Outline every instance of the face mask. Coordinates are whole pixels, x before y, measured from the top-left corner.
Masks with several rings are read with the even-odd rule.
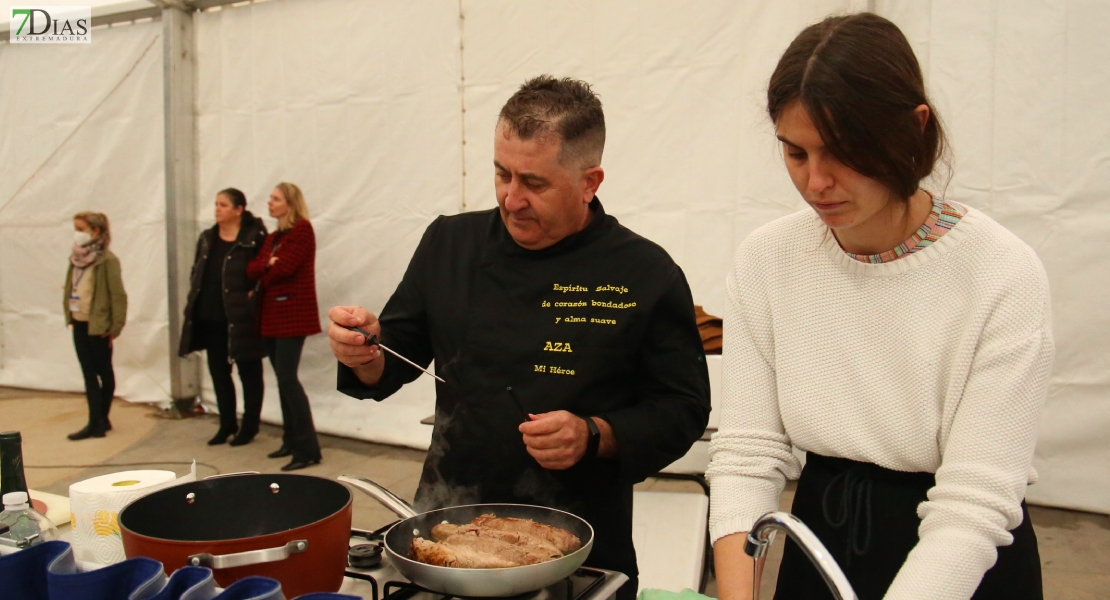
[[[79,246],[83,246],[88,244],[92,241],[92,237],[88,232],[80,231],[74,231],[74,243]]]

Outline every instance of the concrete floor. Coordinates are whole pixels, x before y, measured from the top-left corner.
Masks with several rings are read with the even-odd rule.
[[[26,470],[29,487],[66,496],[71,483],[102,474],[134,468],[162,468],[184,474],[193,458],[198,462],[198,476],[243,471],[277,472],[288,459],[269,459],[264,455],[280,447],[281,428],[266,425],[252,444],[236,448],[225,445],[212,447],[204,444],[218,428],[215,415],[177,421],[157,418],[153,408],[117,400],[112,409],[113,431],[105,438],[71,442],[64,435],[82,428],[86,418],[85,402],[81,395],[0,388],[0,431],[19,430],[23,433]],[[1046,600],[1093,600],[1110,598],[1110,516],[1033,506],[1029,509],[1039,538]],[[320,437],[324,462],[300,472],[331,478],[346,473],[367,476],[409,501],[415,494],[424,452],[324,435]],[[372,530],[396,520],[393,514],[363,494],[355,494],[354,527]],[[693,483],[649,479],[636,489],[702,493]],[[782,548],[774,548],[765,570],[763,598],[771,598]],[[793,492],[792,486],[783,493],[782,506],[788,509]],[[706,593],[715,596],[715,586],[712,581]]]

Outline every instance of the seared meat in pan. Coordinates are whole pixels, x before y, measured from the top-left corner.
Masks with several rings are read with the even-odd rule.
[[[472,520],[472,524],[493,529],[504,531],[525,533],[543,538],[552,544],[563,554],[569,554],[581,548],[581,541],[567,530],[536,522],[529,519],[509,518],[499,518],[494,515],[483,515]]]
[[[465,544],[478,548],[473,542],[463,539],[496,541],[518,550],[522,553],[521,564],[533,564],[559,558],[564,555],[556,547],[545,539],[528,533],[498,530],[471,524],[463,525],[454,525],[445,523],[437,525],[432,528],[432,536],[435,541],[447,544]],[[508,553],[496,553],[500,556],[509,557]]]
[[[413,540],[410,553],[412,559],[434,565],[470,568],[497,568],[535,564],[556,559],[581,547],[581,541],[568,531],[526,519],[508,518],[498,518],[493,515],[482,515],[469,524],[457,525],[445,523],[434,526],[431,531],[434,542],[419,538]]]
[[[433,565],[440,566],[466,568],[501,568],[517,566],[517,564],[497,556],[479,551],[467,546],[447,546],[417,537],[412,540],[411,551],[411,558],[418,561]]]

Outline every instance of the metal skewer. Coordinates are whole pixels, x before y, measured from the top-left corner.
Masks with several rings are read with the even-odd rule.
[[[432,373],[425,369],[381,343],[377,335],[369,333],[358,327],[352,326],[343,326],[345,329],[362,334],[365,338],[364,345],[377,345],[383,350],[417,369],[441,382],[446,383],[445,380]]]
[[[532,421],[528,414],[524,409],[520,401],[512,387],[508,386],[506,389],[516,407],[520,412],[522,417],[525,422]]]

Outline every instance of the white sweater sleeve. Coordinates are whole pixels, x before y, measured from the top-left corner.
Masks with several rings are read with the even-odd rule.
[[[1036,438],[1036,425],[1046,392],[1054,354],[1046,286],[1042,312],[1033,301],[1030,310],[1001,311],[996,323],[987,324],[946,439],[942,439],[942,462],[936,474],[936,483],[917,511],[922,520],[919,530],[920,541],[911,552],[885,596],[887,600],[933,599],[942,600],[967,600],[973,595],[986,571],[996,563],[998,546],[1009,545],[1014,540],[1009,532],[1022,522],[1021,503],[1025,495]],[[1013,335],[1023,329],[1026,333],[1020,337]]]
[[[710,444],[710,464],[705,475],[711,484],[710,531],[712,543],[724,536],[749,530],[757,518],[778,508],[778,499],[787,478],[798,478],[801,464],[792,453],[790,441],[784,430],[778,407],[771,311],[761,285],[756,258],[747,255],[742,245],[726,282],[728,301],[724,319],[723,378],[724,391],[723,412],[718,430]]]

